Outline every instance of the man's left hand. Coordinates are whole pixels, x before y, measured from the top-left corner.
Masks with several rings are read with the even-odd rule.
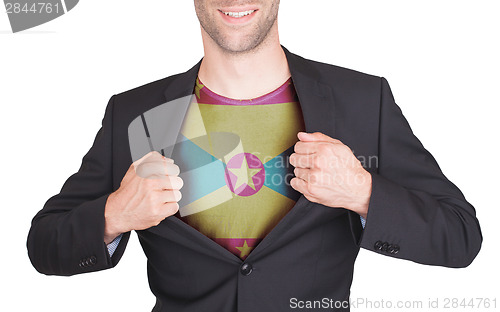
[[[290,164],[295,167],[294,171],[295,177],[291,181],[291,187],[303,194],[309,201],[332,207],[342,207],[354,211],[366,219],[371,192],[372,184],[371,174],[364,169],[349,147],[339,141],[319,132],[311,133],[299,132],[298,137],[300,141],[295,144],[294,152],[290,157]]]

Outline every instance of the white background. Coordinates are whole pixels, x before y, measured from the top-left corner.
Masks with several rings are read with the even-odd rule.
[[[89,149],[99,128],[108,99],[112,95],[188,69],[202,57],[201,37],[192,1],[128,0],[82,0],[75,8],[63,17],[23,33],[11,34],[6,13],[0,12],[0,75],[2,194],[0,236],[1,242],[0,273],[3,289],[0,302],[0,311],[150,311],[155,301],[149,290],[146,275],[146,259],[134,233],[119,266],[111,270],[70,277],[50,277],[38,274],[29,262],[25,245],[31,219],[49,197],[59,192],[64,181],[79,168],[83,156]],[[500,26],[498,1],[369,1],[283,0],[279,20],[281,41],[289,50],[302,56],[388,78],[397,101],[415,133],[436,158],[447,177],[460,187],[468,200],[476,207],[484,238],[482,250],[472,265],[465,269],[453,269],[420,265],[361,250],[356,264],[351,297],[375,301],[422,300],[426,306],[428,298],[439,298],[442,304],[446,298],[495,298],[500,308],[498,259],[499,211],[499,97],[500,50],[498,42]],[[388,311],[360,306],[355,311]],[[476,308],[469,311],[495,311],[491,309]]]

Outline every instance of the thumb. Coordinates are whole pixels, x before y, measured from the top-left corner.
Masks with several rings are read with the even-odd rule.
[[[155,163],[160,162],[173,163],[174,161],[161,155],[161,154],[156,151],[151,151],[139,159],[133,162],[131,166],[129,167],[134,167],[134,169],[145,163]]]
[[[320,132],[309,133],[303,132],[299,132],[298,135],[299,140],[307,142],[325,142],[338,143],[342,143],[338,140],[330,137]]]
[[[149,152],[141,157],[142,158],[138,159],[135,161],[133,163],[134,166],[139,166],[141,163],[157,159],[159,159],[163,156],[156,151],[151,151]]]

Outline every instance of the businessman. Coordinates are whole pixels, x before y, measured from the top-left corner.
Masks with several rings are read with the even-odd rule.
[[[38,272],[51,275],[71,275],[112,268],[120,261],[132,230],[136,231],[148,261],[148,276],[151,289],[157,299],[153,311],[290,311],[297,302],[328,302],[330,310],[347,311],[354,263],[360,247],[388,256],[424,264],[457,267],[467,267],[479,252],[482,240],[481,231],[473,206],[467,202],[459,189],[444,176],[435,160],[414,135],[394,100],[388,82],[383,78],[305,59],[280,46],[277,21],[279,0],[260,1],[194,0],[195,8],[200,23],[204,48],[204,58],[188,71],[113,96],[107,106],[101,127],[79,170],[66,181],[60,193],[50,198],[33,220],[27,242],[29,257]]]

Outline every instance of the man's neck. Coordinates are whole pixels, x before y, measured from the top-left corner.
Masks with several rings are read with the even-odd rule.
[[[280,86],[290,77],[290,73],[285,53],[282,50],[277,33],[271,34],[255,49],[246,53],[236,54],[225,51],[218,46],[209,38],[203,38],[205,54],[198,75],[203,84],[212,91],[218,94],[229,98],[238,99],[252,99],[268,93],[274,90]]]

